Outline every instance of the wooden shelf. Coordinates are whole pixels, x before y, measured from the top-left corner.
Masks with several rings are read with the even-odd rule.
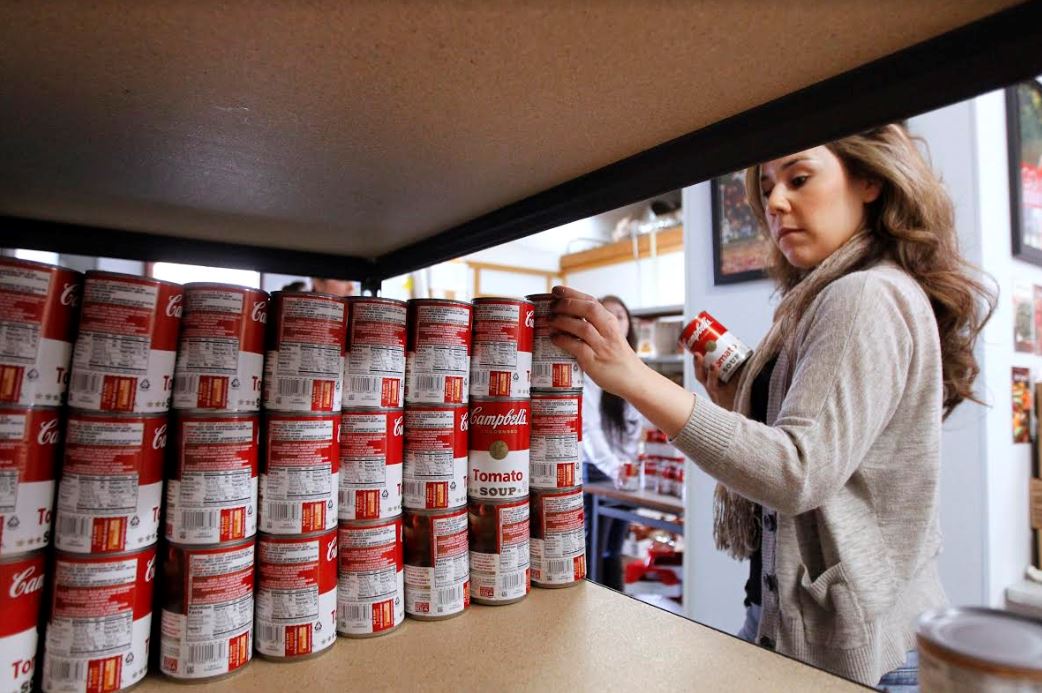
[[[523,4],[309,2],[257,5],[246,0],[212,3],[151,3],[117,0],[104,3],[3,3],[0,7],[0,79],[5,93],[0,118],[0,217],[4,246],[307,273],[370,281],[401,274],[651,197],[880,123],[946,105],[1042,73],[1042,3],[1011,0],[922,0],[912,3],[807,3],[766,8],[759,3],[608,4],[593,11],[564,2],[538,10]],[[791,36],[820,37],[789,51]],[[667,252],[669,232],[663,232],[659,252]]]
[[[652,241],[651,234],[641,234],[637,239],[637,252],[635,253],[632,239],[621,240],[588,250],[562,256],[560,260],[561,273],[566,275],[635,260],[639,258],[647,258],[652,256]],[[658,232],[654,240],[656,256],[683,250],[683,228],[679,226]]]

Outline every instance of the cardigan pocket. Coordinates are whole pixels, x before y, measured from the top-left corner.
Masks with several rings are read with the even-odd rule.
[[[799,607],[806,642],[830,648],[849,650],[865,646],[868,641],[868,626],[862,608],[850,587],[842,563],[837,563],[826,570],[812,581],[805,567],[800,565],[798,571],[798,591]]]

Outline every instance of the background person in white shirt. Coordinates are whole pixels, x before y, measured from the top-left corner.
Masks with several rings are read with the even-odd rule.
[[[628,462],[635,463],[637,459],[642,417],[632,405],[616,395],[604,392],[592,379],[585,377],[583,396],[583,434],[582,453],[584,482],[611,481],[618,487],[623,466]],[[623,587],[621,552],[630,524],[620,519],[602,518],[599,527],[602,567],[601,582],[605,585],[621,591]],[[620,298],[611,295],[600,298],[600,303],[614,316],[631,349],[636,348],[636,336],[629,310]],[[587,493],[584,497],[586,521],[587,555],[591,561],[599,559],[592,553],[592,500]]]

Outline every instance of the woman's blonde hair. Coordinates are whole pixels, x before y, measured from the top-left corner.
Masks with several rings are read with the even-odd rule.
[[[949,195],[912,139],[901,125],[889,124],[824,145],[842,162],[849,176],[881,183],[881,195],[867,207],[865,224],[872,238],[869,250],[858,264],[858,268],[868,267],[883,259],[890,259],[915,278],[929,297],[938,326],[941,346],[945,418],[963,400],[979,401],[971,389],[980,369],[972,350],[979,334],[995,307],[995,293],[979,279],[980,272],[966,262],[960,253],[954,223],[954,208]],[[809,272],[790,265],[776,245],[772,244],[769,274],[777,283],[783,295],[797,285]],[[748,202],[759,222],[767,229],[765,203],[760,184],[761,166],[748,168],[745,178]],[[808,296],[804,305],[790,306],[796,317],[806,310],[813,296]]]

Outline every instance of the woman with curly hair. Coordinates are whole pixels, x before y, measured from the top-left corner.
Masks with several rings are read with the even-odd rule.
[[[563,286],[555,288],[555,343],[576,356],[586,373],[605,390],[628,400],[700,467],[718,480],[714,534],[719,547],[741,559],[762,551],[762,611],[749,625],[757,643],[871,686],[915,683],[915,621],[920,612],[946,604],[936,565],[941,546],[938,511],[942,420],[964,400],[976,401],[972,388],[979,369],[972,350],[995,299],[959,253],[951,199],[903,126],[892,124],[753,166],[747,173],[748,202],[773,241],[772,273],[782,295],[769,331],[739,375],[726,384],[696,356],[696,374],[710,396],[694,396],[644,365],[621,337],[610,314],[592,298]]]

